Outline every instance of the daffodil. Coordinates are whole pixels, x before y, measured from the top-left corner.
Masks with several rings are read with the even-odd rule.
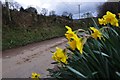
[[[116,19],[116,15],[108,11],[107,10],[106,15],[103,16],[104,20],[108,21],[106,22],[109,23],[114,26],[118,26],[118,20]]]
[[[65,26],[68,30],[65,35],[68,40],[70,40],[70,38],[74,35],[75,35],[71,28],[67,26]]]
[[[107,10],[106,15],[104,15],[102,19],[98,19],[100,25],[103,25],[101,24],[105,25],[109,23],[114,26],[118,27],[119,26],[118,21],[115,14],[112,13],[108,11]]]
[[[98,18],[99,24],[102,25],[106,25],[107,22],[102,18],[100,18],[102,19]]]
[[[101,39],[102,35],[102,33],[97,29],[93,27],[90,27],[90,29],[94,32],[90,35],[94,38],[97,39],[97,38]]]
[[[80,52],[82,55],[83,49],[83,47],[82,38],[78,38],[77,36],[75,36],[71,37],[72,40],[67,42],[69,43],[69,44],[73,51],[74,50],[75,50],[76,47]]]
[[[77,48],[80,52],[82,55],[83,50],[83,47],[82,38],[80,38],[74,33],[70,27],[66,26],[66,27],[68,30],[65,35],[68,40],[68,43],[73,51],[74,50]]]
[[[33,72],[31,78],[34,80],[39,80],[40,74],[34,73],[36,72]]]
[[[111,22],[111,25],[118,27],[119,26],[118,21],[119,20],[115,19]]]
[[[62,62],[66,64],[67,64],[67,60],[68,58],[65,52],[60,48],[56,47],[56,52],[53,53],[52,59],[58,62]]]

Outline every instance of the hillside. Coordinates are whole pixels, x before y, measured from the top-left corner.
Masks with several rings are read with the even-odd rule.
[[[11,21],[8,21],[8,18],[7,11],[6,7],[2,7],[2,22],[3,20],[2,29],[2,36],[3,34],[2,39],[3,39],[2,41],[3,45],[2,43],[3,50],[14,47],[19,46],[21,46],[26,45],[26,44],[35,42],[44,40],[53,38],[57,37],[64,36],[65,31],[66,31],[65,27],[66,25],[71,27],[74,31],[75,30],[79,28],[85,28],[88,26],[84,23],[90,24],[88,25],[91,25],[90,22],[91,24],[90,20],[75,20],[60,16],[45,16],[34,13],[25,12],[25,11],[10,10],[10,13]]]

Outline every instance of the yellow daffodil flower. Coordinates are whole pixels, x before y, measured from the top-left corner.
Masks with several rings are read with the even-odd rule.
[[[56,47],[56,52],[53,53],[52,59],[58,62],[62,62],[66,64],[67,64],[67,60],[68,58],[65,52],[60,48]]]
[[[34,73],[36,72],[33,72],[31,78],[34,80],[39,80],[40,74]]]
[[[82,38],[80,38],[74,33],[70,27],[66,26],[66,27],[68,30],[65,35],[68,40],[68,43],[72,49],[73,50],[75,50],[76,47],[80,52],[82,55],[83,50],[83,47]]]
[[[106,25],[107,23],[103,18],[99,19],[101,18],[98,18],[99,24],[102,25]]]
[[[74,40],[70,40],[72,41],[68,41],[68,43],[72,49],[73,50],[75,50],[76,46],[76,41]]]
[[[119,20],[115,19],[111,22],[111,25],[118,27],[119,26],[118,21]]]
[[[93,27],[90,27],[90,29],[94,32],[90,35],[94,38],[97,39],[97,38],[101,39],[102,35],[102,33],[100,31]]]
[[[114,26],[118,27],[119,26],[118,21],[115,14],[112,13],[108,11],[107,10],[106,15],[104,15],[102,19],[98,19],[100,25],[103,25],[101,24],[106,25],[108,23],[109,23]]]
[[[67,26],[65,26],[68,30],[65,35],[68,40],[70,40],[70,38],[74,35],[75,35],[71,28]]]
[[[116,19],[116,15],[108,11],[107,11],[106,15],[103,16],[103,17],[107,22],[108,23],[109,23],[114,26],[118,26],[118,20]]]
[[[82,38],[78,38],[77,36],[75,36],[71,37],[72,40],[67,42],[69,43],[69,44],[73,51],[74,50],[75,50],[76,47],[80,52],[82,55],[83,49],[83,47]]]

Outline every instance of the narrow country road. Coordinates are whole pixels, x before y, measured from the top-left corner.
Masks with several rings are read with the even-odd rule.
[[[11,49],[3,51],[2,54],[3,58],[2,56],[2,77],[5,78],[26,78],[31,77],[31,73],[33,72],[40,73],[42,78],[46,78],[49,73],[46,69],[51,68],[55,67],[54,66],[54,65],[50,63],[54,61],[51,59],[52,53],[49,51],[55,51],[55,47],[57,46],[61,48],[64,48],[67,40],[63,37],[59,37],[61,38],[55,38],[53,39],[40,42],[29,44],[25,46]]]

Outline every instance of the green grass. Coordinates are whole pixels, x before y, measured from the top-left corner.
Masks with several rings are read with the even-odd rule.
[[[55,26],[51,27],[32,27],[26,28],[16,27],[12,27],[12,28],[5,26],[7,27],[3,27],[2,32],[2,46],[3,50],[10,48],[14,48],[13,47],[25,45],[29,43],[36,42],[48,39],[52,39],[51,38],[63,36],[65,32],[65,28],[63,27],[53,25]]]

